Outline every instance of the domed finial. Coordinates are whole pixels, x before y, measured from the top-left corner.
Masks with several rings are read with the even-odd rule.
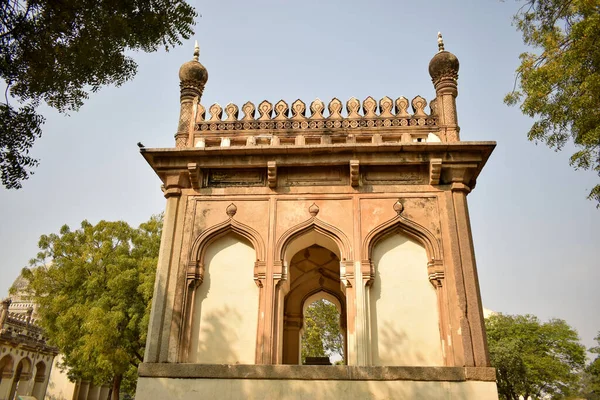
[[[199,47],[197,39],[195,42],[194,54],[193,58],[195,61],[199,61]]]
[[[199,46],[196,40],[195,45],[193,59],[185,63],[181,66],[179,71],[180,85],[181,90],[193,89],[194,92],[189,92],[189,95],[193,97],[201,95],[208,78],[208,73],[206,69],[199,61]]]
[[[438,32],[437,37],[438,37],[437,42],[438,40],[438,46],[439,52],[444,51],[444,45],[442,36],[441,32]]]

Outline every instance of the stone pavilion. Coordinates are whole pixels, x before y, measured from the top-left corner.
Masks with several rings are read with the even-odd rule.
[[[141,148],[142,155],[161,179],[167,204],[144,362],[140,365],[136,399],[407,399],[497,399],[494,369],[490,367],[467,200],[496,142],[461,141],[456,106],[459,60],[445,48],[440,34],[437,52],[428,64],[436,95],[429,102],[422,96],[342,101],[335,98],[327,104],[317,99],[308,105],[300,100],[271,102],[202,106],[201,99],[209,74],[199,60],[199,50],[180,68],[181,110],[174,148]],[[310,303],[325,298],[337,306],[344,338],[344,365],[301,365],[300,353],[304,311]]]

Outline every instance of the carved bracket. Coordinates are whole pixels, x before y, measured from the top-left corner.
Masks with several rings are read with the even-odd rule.
[[[428,273],[428,277],[432,285],[436,288],[441,288],[444,277],[443,262],[440,260],[433,259],[427,264]]]
[[[266,278],[266,262],[264,261],[257,261],[255,262],[254,271],[254,280],[256,285],[260,288],[264,287],[264,285]]]
[[[201,171],[197,163],[188,163],[187,167],[188,169],[189,178],[191,186],[194,190],[198,190],[201,186]]]
[[[350,160],[350,180],[351,186],[355,187],[359,185],[359,161],[357,160]]]
[[[355,278],[354,273],[354,266],[352,261],[344,261],[340,263],[340,279],[344,287],[348,288],[352,287],[353,282]]]
[[[442,166],[442,159],[438,158],[435,158],[430,160],[429,183],[431,185],[438,185],[440,182],[440,178]]]
[[[363,282],[365,286],[371,286],[375,278],[375,269],[373,264],[371,260],[363,260],[361,263],[361,271]]]
[[[267,172],[268,186],[271,188],[275,188],[277,185],[277,166],[275,161],[269,161],[267,164]]]
[[[188,265],[186,276],[187,285],[192,289],[195,289],[202,284],[204,276],[204,265],[199,263],[194,262],[190,262]]]

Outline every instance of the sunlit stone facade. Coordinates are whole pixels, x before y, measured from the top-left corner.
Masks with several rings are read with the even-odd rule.
[[[444,49],[440,36],[439,51],[428,65],[437,96],[428,103],[422,96],[374,99],[323,102],[318,99],[307,105],[303,101],[246,103],[239,108],[236,104],[203,106],[201,99],[209,74],[198,60],[199,52],[180,68],[181,110],[174,148],[160,149],[142,148],[140,152],[161,179],[167,203],[145,359],[140,365],[137,398],[192,398],[237,399],[242,398],[313,399],[464,398],[497,399],[494,370],[490,366],[466,199],[496,143],[460,141],[455,99],[457,95],[458,59]],[[306,303],[323,297],[331,301],[340,309],[345,351],[344,365],[330,366],[300,365],[301,334]]]

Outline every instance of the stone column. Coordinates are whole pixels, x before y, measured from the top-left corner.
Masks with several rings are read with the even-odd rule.
[[[0,371],[1,375],[0,388],[0,399],[8,399],[13,383],[14,373],[12,369],[8,371]]]
[[[90,388],[88,393],[87,400],[100,400],[99,396],[100,394],[100,388],[99,386],[91,385],[90,383]]]
[[[100,400],[109,400],[108,397],[111,388],[107,385],[103,385],[100,390],[99,397]]]
[[[163,343],[163,339],[168,340],[168,333],[166,338],[163,338],[163,331],[167,330],[171,327],[165,320],[165,316],[167,301],[167,290],[173,256],[173,244],[175,239],[175,235],[178,216],[178,210],[181,194],[181,189],[176,183],[171,181],[173,177],[167,177],[165,185],[164,195],[167,201],[164,217],[163,228],[159,253],[153,297],[144,358],[144,362],[154,363],[159,362],[159,357]]]
[[[490,366],[484,322],[476,264],[466,195],[470,192],[469,186],[459,182],[454,182],[451,187],[460,256],[464,281],[467,306],[467,317],[470,329],[471,338],[474,361],[474,366],[479,367],[486,367]]]
[[[354,312],[349,312],[348,319],[349,319],[348,326],[352,326],[350,319],[351,316],[354,320],[355,331],[354,334],[354,353],[353,357],[348,357],[348,364],[361,366],[370,365],[371,361],[370,352],[370,312],[369,308],[370,284],[372,283],[370,271],[370,263],[367,264],[365,269],[362,262],[358,261],[354,263],[356,277],[353,281],[354,288],[347,288],[346,292],[347,300],[347,308],[351,311],[352,305],[356,305]],[[354,302],[349,301],[352,296],[354,296]],[[348,332],[349,337],[351,332]]]
[[[78,393],[77,400],[87,400],[87,398],[89,391],[90,386],[90,382],[86,381],[82,381],[80,384],[79,392]]]

